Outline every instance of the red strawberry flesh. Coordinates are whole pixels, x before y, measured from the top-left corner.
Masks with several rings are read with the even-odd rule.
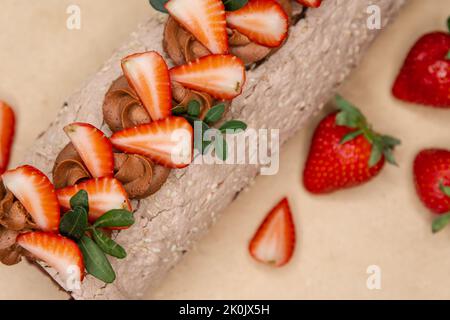
[[[220,0],[170,0],[165,6],[173,18],[176,20],[186,29],[200,42],[214,54],[223,54],[228,53],[228,37],[226,29],[226,20],[224,3]]]
[[[38,227],[44,231],[57,232],[59,228],[60,216],[60,210],[54,187],[48,178],[41,172],[35,168],[30,166],[25,166],[5,172],[1,177],[6,188],[12,192],[30,214]]]
[[[435,32],[423,36],[418,40],[409,53],[399,74],[393,87],[393,95],[399,99],[408,102],[435,107],[446,108],[450,108],[450,61],[447,57],[450,50],[450,34],[442,32]]]
[[[62,280],[68,280],[72,277],[76,276],[74,279],[82,281],[84,277],[84,266],[82,254],[77,244],[73,241],[60,235],[42,232],[29,232],[18,236],[17,243],[38,259],[44,262],[55,269],[59,274]]]
[[[124,209],[132,212],[132,209],[128,197],[121,183],[116,178],[102,178],[98,179],[94,179],[85,181],[74,186],[58,189],[56,192],[59,202],[64,209],[69,210],[70,208],[70,199],[81,190],[85,190],[88,194],[89,208],[89,221],[94,222],[101,216],[108,211],[115,209]]]
[[[10,158],[11,150],[15,132],[15,115],[13,109],[9,105],[4,102],[0,101],[0,174],[4,173],[8,166]]]
[[[248,37],[252,41],[264,46],[271,47],[279,47],[288,35],[289,19],[282,7],[276,0],[250,0],[247,5],[240,9],[239,10],[227,12],[227,22],[230,27],[235,29]]]
[[[276,267],[281,267],[287,264],[291,259],[294,252],[296,239],[294,222],[287,198],[283,199],[267,216],[257,231],[250,243],[249,248],[250,253],[253,258],[260,262],[272,265]]]
[[[82,123],[74,123],[65,127],[64,129],[81,158],[91,174],[94,178],[111,177],[114,175],[114,158],[112,149],[112,145],[108,138],[99,130],[90,124]]]
[[[450,213],[450,197],[444,194],[440,188],[441,185],[446,186],[450,186],[450,151],[439,149],[429,149],[420,152],[416,157],[414,163],[414,175],[416,190],[422,202],[434,213],[439,214]]]
[[[192,161],[193,143],[193,130],[188,121],[180,117],[170,117],[163,120],[158,121],[117,132],[111,138],[114,147],[125,152],[139,154],[150,158],[161,165],[171,168],[183,168],[189,165]]]
[[[127,57],[122,60],[122,69],[130,85],[135,91],[139,97],[142,103],[149,113],[152,120],[154,121],[163,119],[171,115],[172,101],[172,95],[169,72],[167,65],[163,58],[156,52],[150,52],[135,54]]]
[[[238,58],[231,55],[211,55],[198,59],[197,61],[176,67],[170,70],[171,79],[191,89],[207,93],[218,99],[230,100],[241,94],[245,81],[245,67],[243,62]]]

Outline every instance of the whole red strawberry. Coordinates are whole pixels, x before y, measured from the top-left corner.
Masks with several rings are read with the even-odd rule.
[[[438,149],[428,149],[420,152],[416,157],[414,164],[414,176],[416,189],[420,198],[427,208],[433,212],[442,216],[433,223],[433,231],[436,232],[442,229],[450,220],[450,211],[450,151]]]
[[[356,186],[368,181],[377,175],[384,166],[386,160],[392,164],[396,164],[392,151],[401,142],[395,138],[377,133],[373,131],[362,113],[356,108],[340,97],[337,97],[337,105],[341,111],[329,115],[322,120],[315,132],[304,172],[304,187],[312,193],[319,194],[329,193],[336,190]]]
[[[418,40],[409,53],[393,87],[393,92],[394,96],[403,101],[442,108],[450,108],[450,34],[443,32],[434,32],[425,35]],[[450,30],[450,17],[448,23]]]

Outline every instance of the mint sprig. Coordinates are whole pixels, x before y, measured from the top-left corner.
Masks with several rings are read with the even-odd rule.
[[[86,231],[89,227],[88,218],[88,214],[86,210],[82,207],[78,206],[73,209],[73,210],[68,212],[61,218],[60,225],[59,229],[61,234],[73,239],[78,240],[82,238]]]
[[[401,141],[396,138],[386,135],[381,135],[374,131],[363,114],[354,106],[340,96],[336,96],[336,104],[340,111],[336,117],[336,124],[340,126],[345,126],[354,130],[345,135],[339,143],[343,144],[347,143],[362,135],[363,135],[372,146],[371,154],[370,156],[368,165],[371,168],[378,164],[383,156],[390,164],[397,165],[397,163],[393,155],[393,151],[395,147],[401,144]]]
[[[228,146],[226,140],[225,135],[230,133],[232,134],[247,130],[247,124],[239,120],[231,120],[226,122],[218,129],[218,133],[213,142],[205,137],[208,130],[222,119],[226,110],[226,106],[224,103],[220,103],[212,107],[206,114],[203,120],[199,118],[201,111],[201,106],[199,102],[195,100],[191,100],[188,104],[187,108],[183,106],[177,106],[172,109],[172,114],[183,117],[194,127],[194,135],[196,139],[194,142],[194,148],[202,154],[206,154],[213,145],[217,157],[225,162],[228,157]],[[201,136],[201,140],[197,138]]]
[[[61,234],[76,241],[82,253],[86,271],[98,279],[106,283],[112,283],[116,277],[115,273],[106,255],[120,259],[124,259],[127,255],[125,249],[113,240],[105,233],[100,229],[105,228],[124,228],[132,226],[135,221],[132,213],[126,210],[120,209],[108,211],[95,221],[93,225],[89,224],[88,219],[89,201],[87,191],[81,190],[71,198],[70,203],[72,210],[68,212],[62,217],[59,228]]]
[[[82,253],[85,266],[87,272],[95,277],[100,280],[106,283],[112,283],[116,280],[116,275],[110,263],[105,254],[101,249],[92,239],[87,236],[83,236],[78,243],[78,247],[79,246]]]

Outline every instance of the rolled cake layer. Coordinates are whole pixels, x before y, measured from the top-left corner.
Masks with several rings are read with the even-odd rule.
[[[233,101],[227,117],[245,121],[251,129],[280,129],[280,144],[284,143],[302,127],[332,96],[336,88],[357,64],[365,50],[380,30],[369,30],[367,23],[369,5],[376,5],[380,8],[383,27],[389,23],[403,4],[404,0],[361,0],[355,1],[325,0],[320,8],[307,11],[305,16],[291,28],[289,38],[283,47],[258,66],[247,72],[247,81],[243,94]],[[138,299],[147,294],[149,289],[157,285],[199,238],[207,232],[224,208],[258,175],[260,168],[256,165],[191,164],[187,169],[174,170],[159,192],[148,198],[133,203],[136,221],[135,225],[127,231],[118,233],[116,240],[127,250],[129,256],[124,260],[110,259],[117,274],[116,282],[107,285],[88,275],[79,289],[71,293],[75,299]],[[63,133],[63,127],[72,122],[87,122],[110,134],[109,128],[103,123],[102,105],[105,95],[112,82],[121,75],[120,60],[131,53],[154,50],[164,54],[162,46],[164,26],[167,17],[161,14],[142,25],[131,37],[128,43],[122,47],[84,87],[69,98],[53,124],[37,140],[25,160],[50,176],[57,155],[69,141]],[[54,269],[42,265],[45,269],[61,286],[65,286]]]

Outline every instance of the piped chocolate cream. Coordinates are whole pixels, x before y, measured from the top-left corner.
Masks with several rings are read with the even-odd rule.
[[[15,198],[13,194],[4,187],[3,183],[0,183],[0,262],[6,265],[13,265],[20,262],[22,256],[25,252],[21,247],[16,244],[16,238],[20,232],[32,230],[36,228],[36,226],[32,220],[31,216],[29,214],[19,201]]]
[[[186,30],[173,18],[169,17],[165,26],[163,43],[165,51],[176,65],[181,65],[186,63],[211,54],[208,49],[201,44],[191,33]],[[258,62],[266,58],[279,48],[271,48],[263,46],[251,41],[249,38],[236,30],[227,28],[230,53],[238,57],[248,66]],[[288,15],[290,22],[292,19],[292,5],[290,0],[279,0],[279,2]]]
[[[103,106],[103,114],[105,122],[114,133],[124,129],[151,122],[151,118],[146,110],[143,106],[124,76],[115,80],[106,94]],[[176,82],[172,82],[173,106],[181,105],[186,107],[190,101],[197,100],[201,106],[201,114],[200,118],[202,119],[215,102],[211,96],[205,93],[188,89]]]
[[[123,185],[130,199],[141,199],[150,196],[159,190],[167,179],[171,170],[156,164],[146,157],[138,155],[132,154],[114,153],[115,173],[115,178],[119,180]],[[57,158],[53,170],[53,180],[54,184],[57,189],[77,184],[87,179],[92,179],[90,175],[73,145],[70,142],[60,153]]]

